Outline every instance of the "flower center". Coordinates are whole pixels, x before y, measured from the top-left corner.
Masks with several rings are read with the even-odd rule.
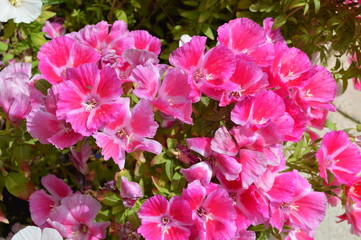
[[[9,0],[9,1],[13,6],[18,7],[21,5],[22,0]]]
[[[199,217],[201,218],[205,217],[205,221],[212,220],[214,219],[211,217],[212,213],[207,214],[206,210],[204,208],[200,207],[201,208],[198,208],[196,212]]]
[[[161,219],[161,223],[164,225],[166,225],[171,222],[170,218],[167,216],[163,216]]]
[[[86,112],[90,111],[97,106],[98,103],[97,100],[93,97],[85,101],[86,102],[81,104],[85,107],[85,111],[88,111]]]
[[[89,229],[87,225],[83,224],[82,224],[80,228],[80,231],[84,233],[86,233],[88,230]]]

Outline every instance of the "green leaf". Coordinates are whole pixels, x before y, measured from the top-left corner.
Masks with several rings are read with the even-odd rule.
[[[34,192],[34,187],[30,181],[22,174],[12,172],[7,175],[5,182],[5,185],[8,191],[13,195],[17,197],[22,199],[27,200],[32,192]]]
[[[211,14],[210,11],[204,11],[202,12],[201,12],[198,19],[198,23],[200,23],[204,22],[209,18]]]
[[[36,89],[37,89],[43,93],[45,95],[47,95],[47,91],[50,87],[51,88],[52,85],[47,81],[43,79],[41,79],[35,82],[35,84]]]
[[[320,8],[321,5],[320,0],[314,0],[315,9],[315,13],[318,13],[319,12]]]
[[[4,39],[6,39],[10,37],[15,34],[16,28],[16,24],[12,21],[14,20],[9,20],[7,24],[5,24],[4,29]]]
[[[286,23],[287,20],[285,15],[280,15],[276,17],[274,21],[274,23],[272,29],[274,29],[278,28],[282,26]]]
[[[120,9],[116,9],[114,12],[115,15],[118,20],[122,20],[126,22],[127,23],[128,23],[128,19],[126,14],[125,11],[124,11]]]
[[[205,35],[206,36],[212,40],[214,40],[214,36],[212,31],[210,27],[204,27],[206,28],[202,28],[202,31]]]
[[[121,205],[121,199],[119,195],[112,192],[108,192],[110,191],[106,192],[103,196],[103,200],[102,202],[106,205],[114,207],[120,205]]]
[[[338,131],[337,130],[336,124],[330,121],[331,120],[326,120],[325,127],[330,129],[334,131]]]
[[[4,44],[6,43],[0,41],[0,52],[4,52],[8,50],[8,44]]]
[[[170,181],[171,179],[172,181],[173,173],[173,161],[171,160],[167,161],[166,160],[165,166],[165,170],[166,174]]]
[[[197,21],[199,14],[200,13],[196,10],[191,10],[193,11],[185,11],[180,13],[181,16],[190,20]]]
[[[35,32],[37,33],[32,33],[30,36],[32,42],[35,47],[39,48],[44,44],[47,42],[47,41],[44,36],[45,33],[41,32]]]

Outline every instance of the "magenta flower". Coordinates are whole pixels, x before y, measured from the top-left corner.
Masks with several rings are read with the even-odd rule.
[[[141,186],[137,183],[135,182],[131,182],[125,177],[121,177],[121,187],[120,196],[122,197],[124,206],[128,207],[132,207],[138,198],[142,198],[143,196],[142,190]]]
[[[197,180],[188,185],[187,189],[183,190],[182,196],[188,203],[192,211],[192,218],[196,225],[198,233],[199,239],[204,240],[209,240],[213,239],[222,240],[227,240],[231,239],[235,236],[237,229],[235,222],[237,216],[236,211],[233,205],[233,201],[229,196],[226,190],[218,187],[216,184],[215,187],[210,187],[208,190]]]
[[[162,150],[161,144],[154,140],[148,139],[154,137],[158,127],[158,123],[154,119],[154,114],[149,104],[146,100],[141,100],[130,112],[129,105],[129,98],[123,98],[119,101],[121,104],[117,111],[119,111],[117,118],[112,122],[111,122],[104,128],[103,132],[98,132],[93,135],[96,140],[96,144],[101,148],[105,160],[112,158],[116,164],[117,163],[120,169],[124,169],[125,159],[125,152],[132,152],[138,150],[151,152],[158,155]]]
[[[245,18],[237,18],[226,23],[219,27],[217,31],[218,32],[218,36],[217,40],[221,43],[228,47],[236,55],[247,55],[253,59],[257,65],[262,67],[271,65],[274,58],[274,49],[273,44],[267,41],[266,33],[264,29],[256,23],[249,19]]]
[[[193,221],[190,221],[192,214],[191,210],[187,202],[180,197],[176,196],[172,198],[168,201],[164,196],[156,195],[146,200],[141,207],[138,214],[142,221],[142,225],[138,228],[138,232],[147,240],[185,240],[189,239],[191,232],[189,228]]]
[[[271,202],[270,206],[272,214],[270,220],[270,224],[282,232],[283,225],[289,223],[290,227],[294,226],[307,231],[311,231],[316,229],[324,218],[326,213],[327,199],[324,193],[313,191],[310,184],[295,170],[292,172],[281,173],[275,180],[273,187],[267,194]]]
[[[346,205],[345,208],[345,213],[342,215],[337,217],[340,218],[340,222],[347,220],[347,222],[351,225],[351,229],[350,232],[358,236],[361,236],[361,205],[359,204],[354,204],[350,205]]]
[[[202,92],[209,88],[221,90],[232,90],[235,86],[227,80],[232,76],[235,69],[235,58],[232,52],[226,47],[222,45],[219,45],[204,53],[206,38],[204,37],[194,36],[190,41],[172,52],[169,58],[169,62],[174,66],[184,69],[188,75],[188,81],[192,88],[191,98],[195,102],[199,101]]]
[[[45,192],[44,190],[40,190],[36,191],[30,196],[29,201],[30,207],[31,217],[34,223],[41,228],[51,226],[46,222],[50,214],[55,207],[59,205],[61,200],[66,197],[71,196],[73,193],[69,186],[65,184],[62,180],[56,177],[55,175],[49,174],[41,179],[41,184],[49,191],[50,195]]]
[[[274,19],[272,18],[265,18],[263,21],[263,27],[266,32],[267,41],[274,43],[277,42],[284,42],[285,44],[285,41],[282,35],[280,28],[273,29]]]
[[[192,120],[191,116],[192,112],[192,101],[190,98],[191,91],[192,91],[187,79],[187,75],[181,70],[177,68],[172,68],[167,70],[163,81],[159,89],[157,97],[151,101],[151,104],[162,112],[173,117],[178,119],[188,124],[192,124]],[[155,81],[154,86],[158,86],[156,82]],[[153,78],[149,79],[152,80]]]
[[[59,99],[57,105],[57,116],[62,119],[71,124],[74,131],[79,133],[85,136],[89,136],[107,123],[114,120],[120,112],[123,104],[120,99],[120,95],[122,94],[122,88],[120,87],[120,83],[114,70],[110,68],[106,68],[99,70],[95,64],[84,64],[75,69],[69,69],[67,72],[67,80],[58,85]]]
[[[74,132],[69,123],[67,123],[63,120],[59,120],[56,116],[56,105],[58,100],[58,96],[57,87],[53,86],[52,88],[48,90],[48,94],[44,104],[32,109],[32,110],[27,117],[27,129],[31,136],[38,139],[43,144],[52,144],[59,149],[63,149],[72,146],[83,138],[81,134]]]
[[[61,18],[57,21],[46,21],[44,26],[41,31],[46,33],[45,36],[49,38],[53,39],[57,37],[61,36],[65,34],[65,28],[63,27],[64,19],[61,19]]]
[[[79,150],[80,151],[76,151],[74,147],[71,147],[70,150],[71,151],[70,160],[74,165],[77,170],[83,174],[86,175],[89,171],[87,163],[92,153],[91,147],[88,143],[84,143],[86,144],[83,144]]]
[[[61,204],[53,209],[49,216],[48,223],[54,228],[59,231],[60,234],[68,239],[79,240],[93,240],[104,239],[106,235],[106,229],[110,224],[110,222],[94,222],[94,220],[101,207],[100,203],[93,198],[89,196],[78,194],[73,195],[62,199]]]
[[[211,165],[206,161],[202,161],[191,166],[190,168],[186,169],[181,169],[180,171],[188,182],[192,182],[196,180],[198,180],[203,184],[201,185],[205,186],[210,183],[213,173]]]
[[[13,63],[3,69],[0,73],[0,105],[3,110],[8,116],[10,120],[14,122],[18,122],[26,117],[29,112],[30,112],[31,108],[30,102],[31,98],[30,82],[31,68],[31,63]]]
[[[161,50],[161,43],[159,39],[153,36],[146,31],[142,30],[134,30],[136,31],[131,31],[130,34],[133,37],[134,41],[134,45],[136,49],[145,50],[147,50],[154,53],[154,54],[158,56]]]
[[[39,60],[39,69],[42,74],[47,81],[53,84],[57,84],[65,80],[66,74],[66,70],[70,68],[75,68],[82,64],[87,63],[94,63],[98,61],[100,56],[95,50],[88,47],[79,44],[74,40],[66,36],[60,36],[44,44],[40,49],[37,56]]]
[[[319,164],[320,176],[325,179],[326,183],[328,181],[326,169],[330,171],[340,183],[343,183],[349,186],[353,184],[357,179],[357,175],[361,170],[361,155],[359,150],[349,139],[347,134],[343,131],[335,131],[326,133],[321,143],[321,146],[319,150],[316,155],[317,160],[318,158]]]

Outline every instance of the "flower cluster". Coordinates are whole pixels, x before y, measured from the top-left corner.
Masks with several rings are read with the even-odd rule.
[[[162,47],[159,39],[142,30],[129,31],[125,22],[117,21],[112,24],[103,21],[63,36],[61,24],[47,23],[44,29],[52,40],[43,45],[38,53],[40,75],[30,80],[30,64],[12,64],[0,73],[0,105],[12,122],[16,123],[25,118],[28,132],[42,144],[51,144],[60,149],[70,148],[72,155],[70,159],[79,172],[86,175],[90,172],[86,163],[94,147],[99,149],[104,160],[112,159],[121,170],[125,168],[127,153],[140,158],[136,164],[137,172],[143,171],[139,165],[146,162],[140,152],[146,151],[157,155],[169,153],[159,126],[166,129],[176,122],[181,135],[178,158],[185,164],[172,170],[189,183],[186,187],[181,186],[178,195],[168,192],[170,199],[142,188],[144,183],[131,182],[123,176],[131,173],[125,170],[118,176],[121,181],[121,207],[111,210],[117,213],[126,208],[130,211],[137,211],[135,202],[152,192],[154,196],[145,200],[138,213],[142,223],[137,231],[146,239],[200,239],[205,240],[256,239],[252,226],[264,224],[275,235],[285,234],[287,239],[311,239],[316,229],[325,216],[327,201],[332,202],[324,193],[314,190],[303,174],[293,168],[287,168],[284,152],[285,142],[299,142],[307,130],[311,137],[315,135],[310,128],[323,129],[328,112],[336,110],[332,103],[336,94],[336,84],[330,72],[321,66],[312,64],[307,55],[299,49],[287,45],[279,29],[273,29],[273,19],[264,19],[263,27],[246,18],[237,18],[219,27],[216,46],[209,48],[205,45],[208,38],[200,36],[182,36],[180,46],[169,55],[169,65],[159,63],[158,57]],[[31,216],[35,224],[42,228],[54,228],[64,237],[71,239],[104,239],[109,222],[93,222],[101,207],[92,197],[73,192],[64,182],[53,175],[42,177],[42,183],[49,193],[40,189],[29,196]],[[344,131],[334,131],[325,135],[319,150],[312,155],[317,170],[317,160],[319,169],[319,185],[335,186],[333,197],[342,198],[341,189],[346,186],[346,213],[339,218],[351,222],[353,233],[361,235],[361,225],[357,218],[361,212],[360,179],[357,175],[361,170],[361,154]],[[198,121],[197,107],[204,99],[214,102],[217,109],[225,109],[224,116],[211,131],[203,135],[182,130]],[[33,86],[41,77],[51,84],[45,96]],[[93,144],[83,143],[79,153],[73,147],[77,142],[94,138]],[[156,186],[153,173],[148,173]]]
[[[69,186],[60,179],[50,173],[41,180],[43,186],[47,189],[50,194],[48,194],[43,190],[36,191],[31,195],[29,200],[30,206],[30,210],[32,219],[36,225],[42,228],[55,228],[64,238],[76,240],[87,240],[104,239],[106,228],[109,226],[110,222],[93,222],[101,207],[100,203],[93,198],[79,193],[73,193]]]

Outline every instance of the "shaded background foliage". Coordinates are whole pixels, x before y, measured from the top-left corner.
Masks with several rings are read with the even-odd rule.
[[[289,45],[299,48],[308,54],[310,58],[319,55],[321,63],[326,63],[330,57],[336,57],[336,64],[332,69],[335,79],[342,82],[345,90],[351,77],[361,77],[361,68],[354,62],[348,67],[340,60],[342,55],[355,53],[361,64],[361,18],[361,8],[355,4],[344,5],[344,1],[332,0],[204,0],[192,1],[151,0],[43,0],[44,6],[42,15],[31,24],[16,24],[12,21],[0,26],[0,58],[4,67],[12,59],[33,63],[33,73],[37,72],[37,61],[36,56],[39,49],[47,40],[41,30],[46,20],[53,17],[64,18],[67,32],[77,31],[88,24],[94,24],[103,20],[112,23],[117,20],[127,21],[129,30],[146,30],[162,40],[161,60],[166,63],[170,52],[178,47],[178,41],[182,34],[197,35],[204,35],[208,37],[208,46],[214,46],[217,35],[216,29],[226,22],[237,17],[247,17],[261,24],[264,18],[272,16],[275,20],[275,28],[280,27],[283,35]],[[94,196],[104,204],[98,220],[107,220],[111,217],[115,222],[124,223],[127,219],[136,227],[140,223],[135,213],[139,207],[139,203],[132,209],[125,209],[119,196],[119,181],[115,181],[114,185],[105,185],[114,178],[114,174],[118,169],[112,161],[99,161],[100,156],[98,148],[94,147],[92,158],[89,162],[90,173],[87,177],[79,174],[68,159],[69,149],[61,151],[50,145],[38,144],[26,131],[25,122],[17,126],[11,126],[4,113],[0,111],[0,172],[0,207],[11,224],[0,224],[0,235],[6,235],[12,223],[19,222],[30,224],[29,212],[15,213],[11,206],[24,206],[20,209],[28,208],[27,203],[18,199],[27,199],[31,191],[40,185],[40,178],[51,172],[61,177],[75,189],[79,189]],[[140,157],[130,153],[126,160],[126,169],[135,169],[134,173],[126,170],[117,173],[116,180],[122,176],[126,176],[140,183],[145,191],[145,196],[160,193],[169,197],[180,193],[185,185],[185,181],[180,174],[181,162],[172,160],[179,156],[179,142],[175,139],[185,139],[189,133],[195,136],[210,136],[224,121],[231,108],[219,108],[214,101],[204,98],[194,106],[194,112],[197,117],[193,126],[177,125],[170,129],[161,129],[155,138],[167,148],[158,156],[146,153]],[[288,148],[297,150],[290,158],[296,160],[303,158],[303,165],[311,164],[308,159],[314,150],[309,139],[306,138]],[[36,87],[44,92],[50,85],[44,81],[39,81]],[[77,144],[76,148],[80,148],[84,141]],[[314,186],[318,186],[316,178]],[[151,163],[145,159],[152,159]]]

